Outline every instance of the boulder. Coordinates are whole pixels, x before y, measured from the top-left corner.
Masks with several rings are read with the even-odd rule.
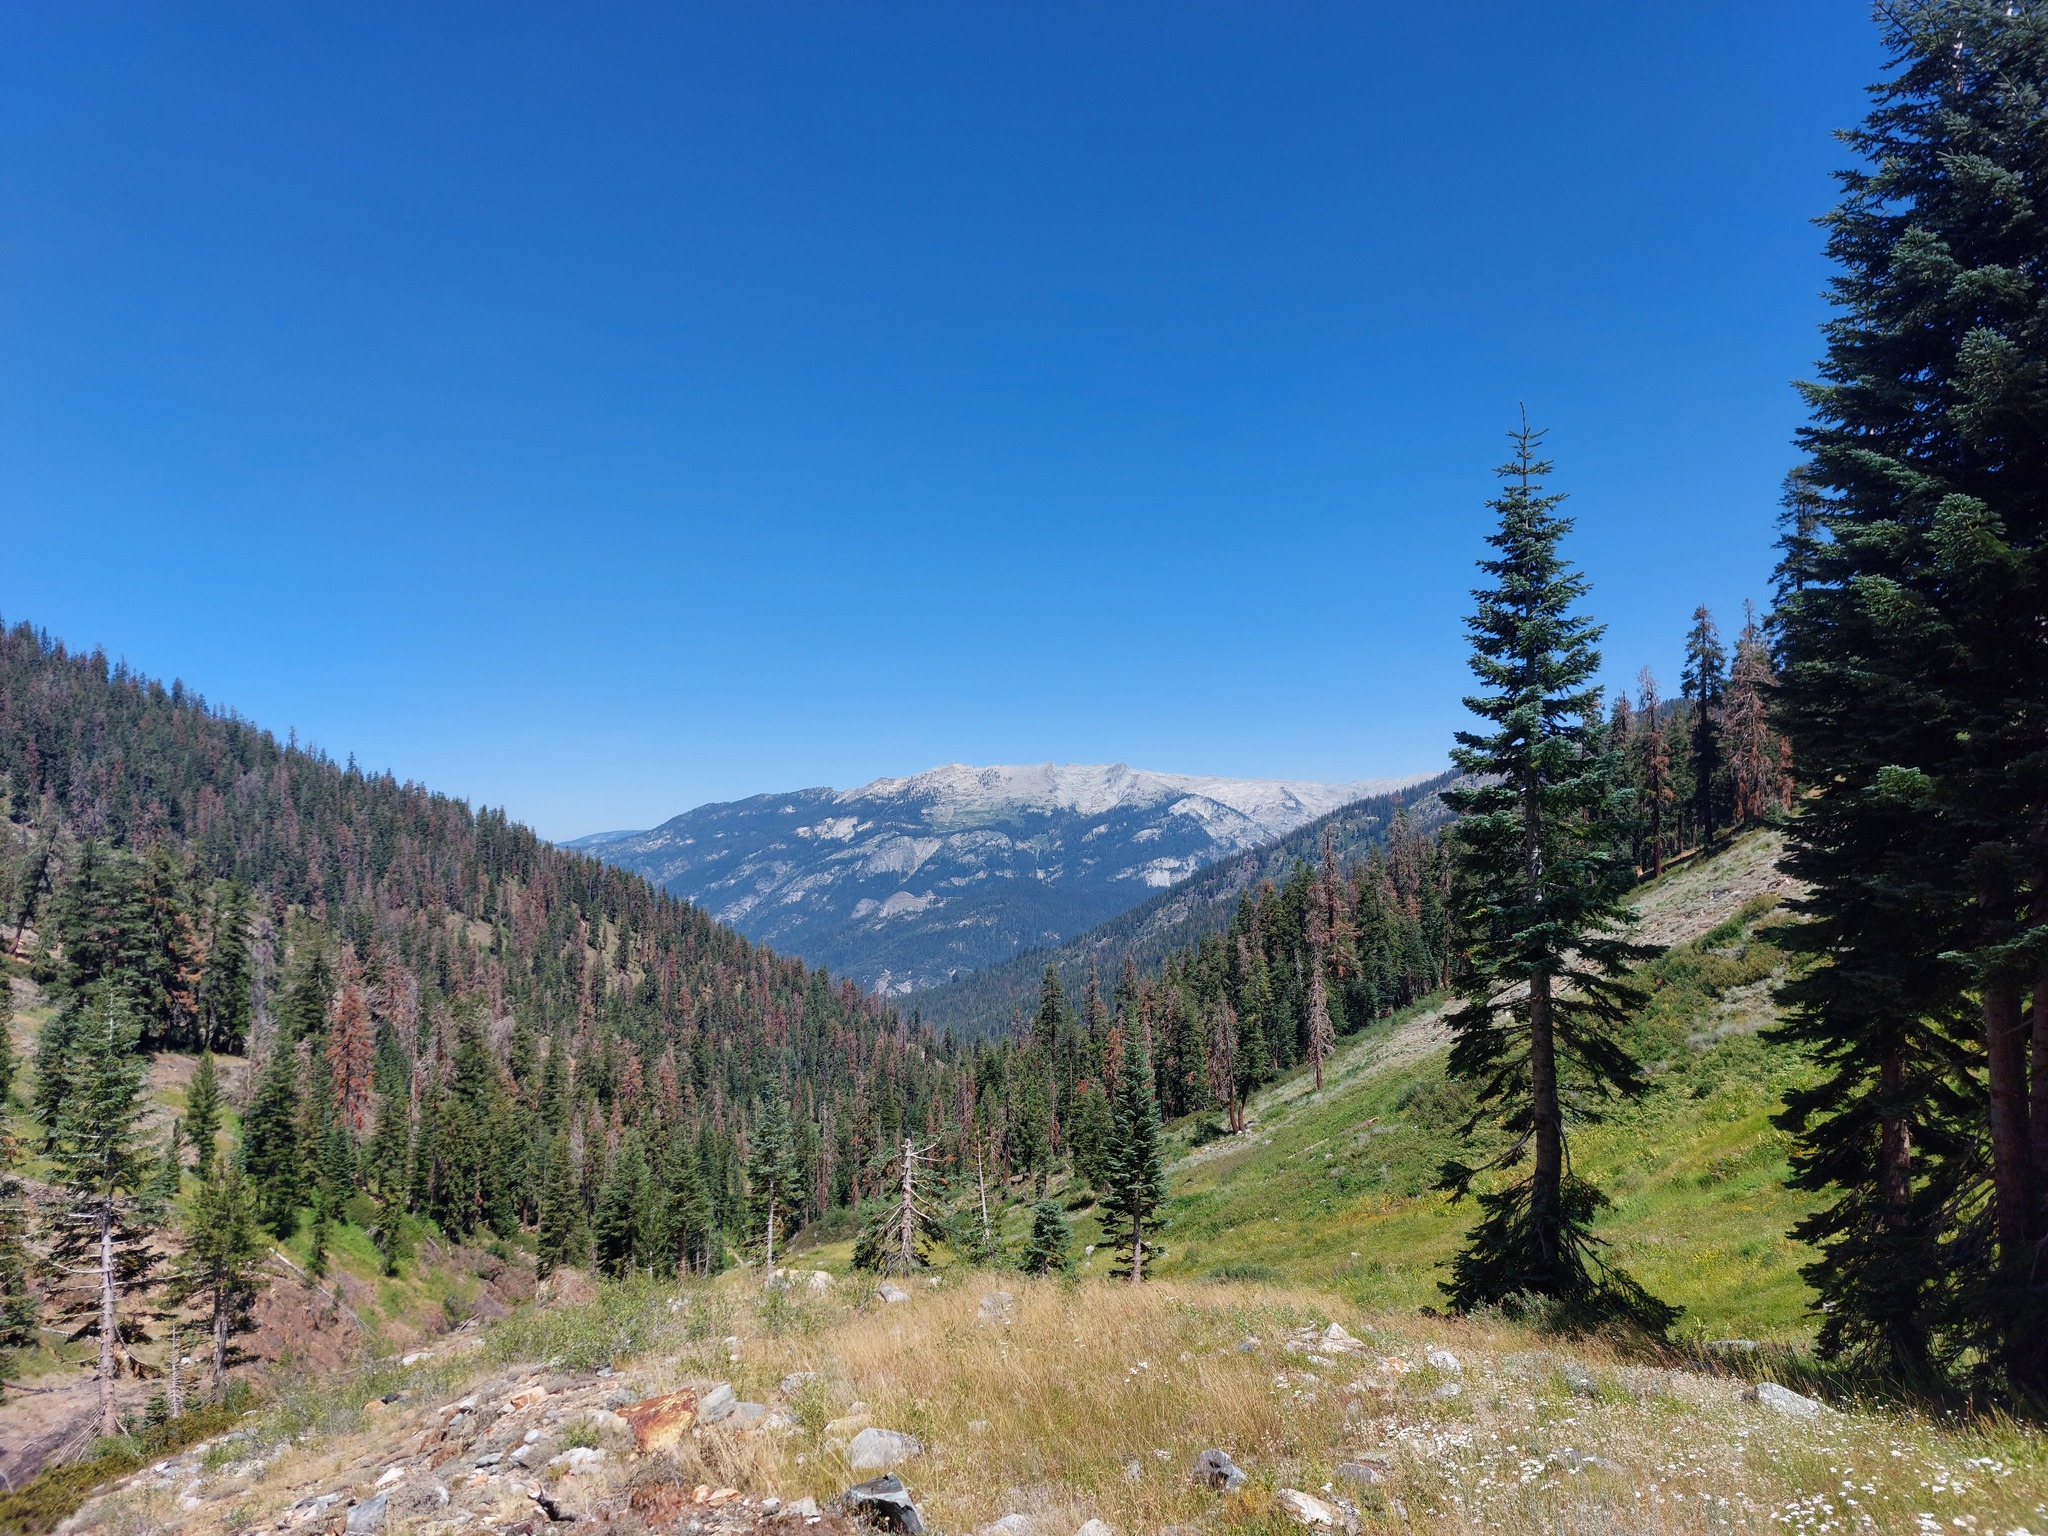
[[[1820,1403],[1775,1383],[1766,1381],[1760,1383],[1741,1394],[1745,1400],[1757,1401],[1783,1415],[1799,1418],[1815,1418],[1823,1411]]]
[[[1089,1518],[1078,1529],[1074,1536],[1114,1536],[1112,1529],[1108,1524],[1099,1518]]]
[[[819,1379],[816,1371],[800,1370],[785,1375],[781,1380],[778,1387],[779,1395],[785,1399],[792,1398],[808,1384]]]
[[[1375,1460],[1348,1460],[1339,1463],[1336,1469],[1336,1477],[1341,1480],[1368,1487],[1384,1484],[1388,1480],[1389,1470],[1385,1463]]]
[[[1009,1320],[1015,1304],[1015,1296],[1005,1291],[996,1291],[982,1296],[978,1308],[978,1322],[1000,1322]]]
[[[590,1471],[603,1463],[606,1454],[603,1450],[584,1447],[574,1447],[550,1459],[547,1465],[549,1469],[566,1476],[579,1475]]]
[[[1276,1501],[1285,1513],[1298,1524],[1314,1527],[1336,1527],[1339,1522],[1338,1514],[1332,1506],[1313,1496],[1296,1489],[1282,1488],[1276,1495]]]
[[[854,1471],[884,1471],[905,1460],[922,1455],[923,1447],[913,1435],[884,1428],[870,1427],[860,1430],[851,1440],[846,1453],[848,1465]]]
[[[795,1501],[787,1506],[787,1513],[808,1519],[820,1515],[820,1510],[814,1498],[805,1497]]]
[[[996,1520],[976,1529],[972,1536],[1033,1536],[1033,1524],[1027,1516],[1014,1512],[1003,1515]]]
[[[738,1399],[729,1383],[719,1383],[704,1393],[698,1403],[697,1410],[698,1421],[707,1426],[716,1424],[731,1416],[738,1406]]]
[[[907,1301],[911,1298],[908,1293],[896,1286],[886,1282],[878,1287],[875,1294],[884,1304],[893,1304]]]
[[[1325,1352],[1333,1354],[1362,1352],[1366,1345],[1333,1320],[1320,1336],[1318,1343]]]
[[[695,1390],[685,1389],[629,1404],[616,1415],[631,1433],[637,1449],[644,1454],[670,1449],[680,1443],[694,1425],[699,1410]]]
[[[351,1508],[346,1519],[345,1536],[368,1536],[383,1529],[388,1507],[388,1495],[380,1494]]]
[[[830,1273],[820,1270],[814,1270],[808,1276],[806,1282],[806,1289],[814,1293],[819,1293],[829,1290],[833,1283],[833,1278]]]
[[[742,1401],[735,1404],[731,1413],[719,1422],[721,1428],[736,1431],[752,1430],[761,1426],[768,1417],[769,1411],[766,1405],[755,1402]]]
[[[1446,1373],[1457,1373],[1461,1371],[1461,1365],[1457,1357],[1448,1350],[1438,1346],[1427,1349],[1426,1360],[1429,1366]]]
[[[1200,1452],[1189,1474],[1193,1480],[1208,1487],[1232,1493],[1243,1486],[1247,1476],[1225,1452],[1215,1447]]]
[[[899,1532],[901,1536],[925,1536],[926,1529],[920,1514],[902,1482],[894,1476],[886,1474],[846,1489],[839,1502],[846,1514],[866,1524]]]

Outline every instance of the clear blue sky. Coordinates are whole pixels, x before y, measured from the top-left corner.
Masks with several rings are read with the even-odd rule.
[[[29,620],[329,749],[512,812],[552,836],[647,824],[706,800],[968,761],[1121,760],[1161,770],[1342,779],[1440,767],[1467,683],[1460,618],[1516,403],[1548,427],[1617,681],[1648,661],[1675,687],[1681,627],[1702,600],[1733,630],[1743,597],[1766,597],[1775,500],[1823,312],[1819,214],[1881,56],[1856,0],[1404,6],[1316,3],[177,4],[0,5],[0,617]]]

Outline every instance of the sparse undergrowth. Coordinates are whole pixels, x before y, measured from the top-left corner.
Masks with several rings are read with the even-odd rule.
[[[767,1308],[735,1278],[678,1291],[647,1284],[608,1288],[594,1303],[511,1318],[432,1372],[390,1373],[347,1395],[407,1379],[423,1404],[454,1397],[517,1358],[537,1369],[608,1359],[623,1391],[648,1395],[691,1381],[729,1380],[743,1398],[779,1403],[778,1384],[793,1371],[818,1373],[792,1388],[791,1428],[730,1435],[705,1431],[670,1456],[613,1458],[577,1488],[592,1499],[654,1482],[728,1484],[748,1493],[829,1497],[857,1478],[844,1461],[845,1416],[918,1435],[925,1453],[899,1469],[939,1532],[967,1531],[1012,1510],[1030,1516],[1043,1536],[1066,1536],[1093,1515],[1124,1536],[1178,1526],[1249,1532],[1288,1528],[1275,1496],[1283,1486],[1355,1501],[1363,1531],[1423,1528],[1460,1532],[2041,1531],[2048,1522],[2048,1464],[2038,1435],[2000,1417],[1966,1421],[1851,1408],[1798,1419],[1742,1398],[1738,1378],[1631,1364],[1598,1344],[1566,1346],[1504,1323],[1361,1314],[1336,1298],[1255,1286],[1168,1282],[1140,1288],[962,1275],[893,1307],[840,1295]],[[229,1506],[223,1499],[188,1517],[139,1498],[112,1497],[91,1511],[91,1525],[209,1531],[270,1521],[298,1495],[330,1487],[364,1493],[382,1465],[399,1455],[357,1407],[337,1409],[324,1432],[307,1415],[266,1414],[258,1439],[310,1436]],[[1251,1476],[1241,1494],[1220,1496],[1188,1481],[1188,1463],[1209,1445],[1226,1449]],[[1363,1339],[1358,1353],[1324,1353],[1299,1341],[1334,1319]],[[1006,1322],[982,1317],[979,1298],[998,1285],[1016,1297]],[[1338,1479],[1345,1459],[1379,1466],[1385,1480],[1369,1488]]]

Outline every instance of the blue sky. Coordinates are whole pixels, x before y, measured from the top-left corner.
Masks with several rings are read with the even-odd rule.
[[[510,811],[552,836],[651,823],[697,802],[964,761],[1112,761],[1183,772],[1340,779],[1440,767],[1467,683],[1461,626],[1492,480],[1520,401],[1547,426],[1617,682],[1647,661],[1673,687],[1682,625],[1702,600],[1731,628],[1767,587],[1775,500],[1824,308],[1819,215],[1881,55],[1864,6],[1847,0],[1681,5],[991,4],[51,4],[0,6],[0,618],[32,621],[344,755]]]

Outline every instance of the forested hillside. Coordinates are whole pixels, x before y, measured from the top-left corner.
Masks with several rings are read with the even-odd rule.
[[[1337,809],[1276,840],[1211,865],[1063,945],[1026,953],[922,992],[904,1004],[934,1028],[965,1038],[999,1032],[1035,1004],[1045,967],[1052,964],[1066,993],[1078,993],[1091,966],[1104,975],[1119,974],[1128,958],[1142,976],[1155,973],[1169,955],[1229,926],[1241,897],[1264,882],[1283,884],[1303,865],[1318,862],[1326,847],[1342,860],[1358,860],[1403,829],[1410,836],[1432,831],[1447,815],[1437,793],[1456,776],[1444,774],[1392,793],[1367,797]]]

